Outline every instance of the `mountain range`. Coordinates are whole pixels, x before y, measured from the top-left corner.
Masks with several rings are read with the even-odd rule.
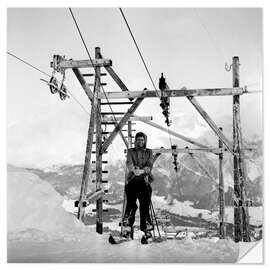
[[[198,208],[207,209],[212,211],[218,208],[218,157],[214,155],[201,153],[193,157],[188,154],[178,155],[178,170],[175,172],[172,162],[173,160],[172,155],[168,154],[161,155],[154,164],[153,173],[155,180],[152,185],[153,193],[158,196],[162,196],[167,200],[168,204],[172,204],[175,199],[179,201],[188,201],[193,202],[193,207]],[[26,168],[36,174],[42,179],[50,183],[55,189],[55,190],[68,199],[78,199],[80,190],[83,169],[83,165],[64,165],[60,166],[55,166],[45,169]],[[262,205],[262,180],[263,176],[262,165],[262,141],[258,140],[243,144],[248,148],[252,147],[254,151],[245,151],[245,155],[247,175],[246,186],[247,197],[252,201],[254,206],[258,206]],[[117,162],[105,164],[104,169],[108,170],[108,174],[104,175],[104,179],[108,179],[108,184],[104,184],[104,188],[109,190],[106,197],[110,204],[117,204],[122,202],[124,192],[125,170],[125,160],[118,160]],[[227,206],[233,206],[233,165],[231,155],[224,154],[223,172],[225,184],[225,202]],[[92,177],[88,186],[88,192],[95,191],[95,183],[92,183]],[[94,163],[92,167],[94,170]]]

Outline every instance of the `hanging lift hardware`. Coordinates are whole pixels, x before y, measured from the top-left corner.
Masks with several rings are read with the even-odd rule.
[[[52,75],[49,82],[43,79],[39,79],[42,81],[43,81],[48,84],[50,91],[53,94],[59,93],[59,96],[61,100],[65,100],[68,96],[69,99],[70,97],[67,93],[67,88],[64,84],[65,76],[65,69],[61,68],[59,65],[60,62],[64,60],[65,60],[65,56],[55,55],[53,55],[53,62],[51,62],[51,66],[53,69]],[[56,71],[62,75],[62,79],[59,87],[57,78],[55,76]]]
[[[172,145],[171,147],[172,151],[172,155],[174,160],[173,159],[174,169],[177,173],[178,171],[178,161],[177,163],[178,154],[176,150],[177,149],[177,145]]]
[[[161,76],[159,80],[159,88],[161,92],[161,96],[160,98],[161,102],[160,105],[162,109],[162,113],[165,117],[165,122],[169,128],[171,121],[169,119],[169,115],[170,101],[169,97],[166,94],[166,90],[168,90],[168,89],[165,78],[163,77],[163,73],[161,73]]]

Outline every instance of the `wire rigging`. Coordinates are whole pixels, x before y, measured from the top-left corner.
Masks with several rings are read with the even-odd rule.
[[[193,9],[193,10],[199,21],[202,26],[207,34],[210,41],[216,50],[219,55],[220,56],[224,58],[224,52],[223,54],[222,50],[220,46],[217,46],[217,44],[214,40],[210,32],[201,18],[196,8]]]
[[[156,92],[158,97],[159,97],[159,95],[157,89],[147,66],[140,50],[133,34],[130,27],[124,14],[121,8],[119,8],[119,9],[124,20],[131,36],[133,40],[139,54],[144,66],[149,77],[154,88]]]
[[[8,51],[7,50],[7,54],[13,57],[27,65],[40,72],[49,77],[51,77],[51,75],[49,75],[49,74],[34,66],[28,62],[13,54]]]
[[[69,10],[72,16],[74,22],[79,33],[81,39],[86,50],[90,61],[96,73],[96,67],[94,66],[93,61],[91,57],[88,49],[81,32],[79,26],[73,13],[71,8],[69,8]],[[103,92],[108,104],[110,109],[113,116],[114,121],[117,122],[114,112],[111,106],[110,102],[104,89],[101,83],[100,78],[99,79],[99,84]],[[120,134],[124,139],[124,137],[121,131],[120,130]]]
[[[146,71],[155,90],[158,98],[159,98],[159,94],[156,87],[154,83],[151,75],[147,66],[140,50],[137,43],[135,38],[130,27],[124,14],[124,13],[120,7],[119,9],[124,20],[131,36],[136,47],[140,57],[142,61]],[[174,153],[173,150],[173,146],[171,136],[169,131],[169,127],[167,127],[167,130],[171,147],[172,151],[172,155]],[[177,174],[175,171],[176,176],[177,178]]]
[[[7,51],[7,54],[11,56],[25,64],[36,70],[45,75],[49,77],[50,77],[52,76],[38,68],[26,61],[19,57],[14,54]],[[70,95],[84,111],[89,115],[89,113],[86,109],[80,102],[70,91],[66,89],[67,91]]]

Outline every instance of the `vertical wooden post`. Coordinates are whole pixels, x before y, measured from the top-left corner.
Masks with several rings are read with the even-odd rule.
[[[91,104],[92,102],[90,117],[90,121],[89,125],[87,142],[86,149],[85,159],[83,173],[81,187],[79,199],[78,211],[77,218],[83,222],[85,210],[85,206],[84,208],[83,203],[85,201],[86,197],[88,184],[90,176],[91,166],[91,158],[93,142],[93,138],[95,126],[96,116],[96,109],[98,98],[96,91],[94,91],[94,95]]]
[[[239,150],[238,127],[238,122],[240,111],[240,104],[239,99],[240,99],[239,95],[234,95],[233,98],[233,148],[234,156],[233,154],[234,180],[234,236],[235,242],[242,241],[242,221],[241,200],[240,177],[240,173],[239,166],[240,168],[239,159],[239,155],[240,151]],[[233,87],[239,87],[239,57],[233,57],[232,72],[233,70]]]
[[[131,148],[132,148],[132,122],[129,120],[127,124],[128,124],[128,130],[127,128],[128,134],[128,149]],[[123,226],[124,216],[126,208],[126,201],[127,203],[125,188],[124,189],[123,200],[122,213],[121,230],[121,235],[123,232]],[[128,172],[126,167],[125,174],[125,185],[123,186],[126,186],[127,182],[127,178]]]
[[[97,100],[96,111],[96,191],[100,190],[102,186],[102,156],[101,149],[102,145],[101,124],[101,100],[99,99]],[[103,212],[103,199],[102,197],[96,201],[96,232],[102,234],[103,232],[103,222],[102,218]],[[97,66],[95,69],[95,91],[99,96],[101,83],[100,67]],[[95,51],[95,57],[96,59],[100,57],[100,48],[96,46]]]
[[[237,143],[237,150],[238,156],[237,160],[239,173],[240,196],[239,210],[241,211],[241,217],[242,225],[241,229],[242,233],[242,239],[245,243],[250,241],[249,222],[249,214],[248,207],[246,204],[247,202],[245,186],[247,177],[245,167],[245,162],[243,156],[243,144],[241,124],[240,117],[240,97],[238,94],[237,96],[233,96],[235,97],[237,106],[236,105],[235,124]],[[233,87],[239,87],[239,58],[234,56],[236,69],[235,75],[236,79],[236,86]],[[234,66],[234,61],[233,64]]]
[[[223,153],[220,153],[219,156],[219,231],[220,239],[225,239],[225,225],[224,221],[225,209],[225,203],[224,190],[223,171]],[[219,139],[218,147],[222,150],[223,148],[223,142]],[[222,131],[222,127],[218,128]]]
[[[128,124],[128,148],[132,148],[132,123],[129,119]]]

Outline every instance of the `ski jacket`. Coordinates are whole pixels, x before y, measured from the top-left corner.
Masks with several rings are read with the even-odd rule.
[[[135,167],[137,167],[144,170],[147,168],[152,169],[153,163],[153,157],[152,150],[147,148],[146,147],[147,141],[147,137],[143,132],[142,134],[144,135],[145,143],[143,147],[141,148],[137,146],[134,147],[136,148],[132,148],[128,149],[127,156],[126,165],[128,170],[127,181],[128,182],[132,181],[135,177],[134,171]],[[153,182],[154,179],[152,174],[150,170],[150,173],[141,175],[143,177],[147,175],[150,177],[148,179],[150,183]]]

